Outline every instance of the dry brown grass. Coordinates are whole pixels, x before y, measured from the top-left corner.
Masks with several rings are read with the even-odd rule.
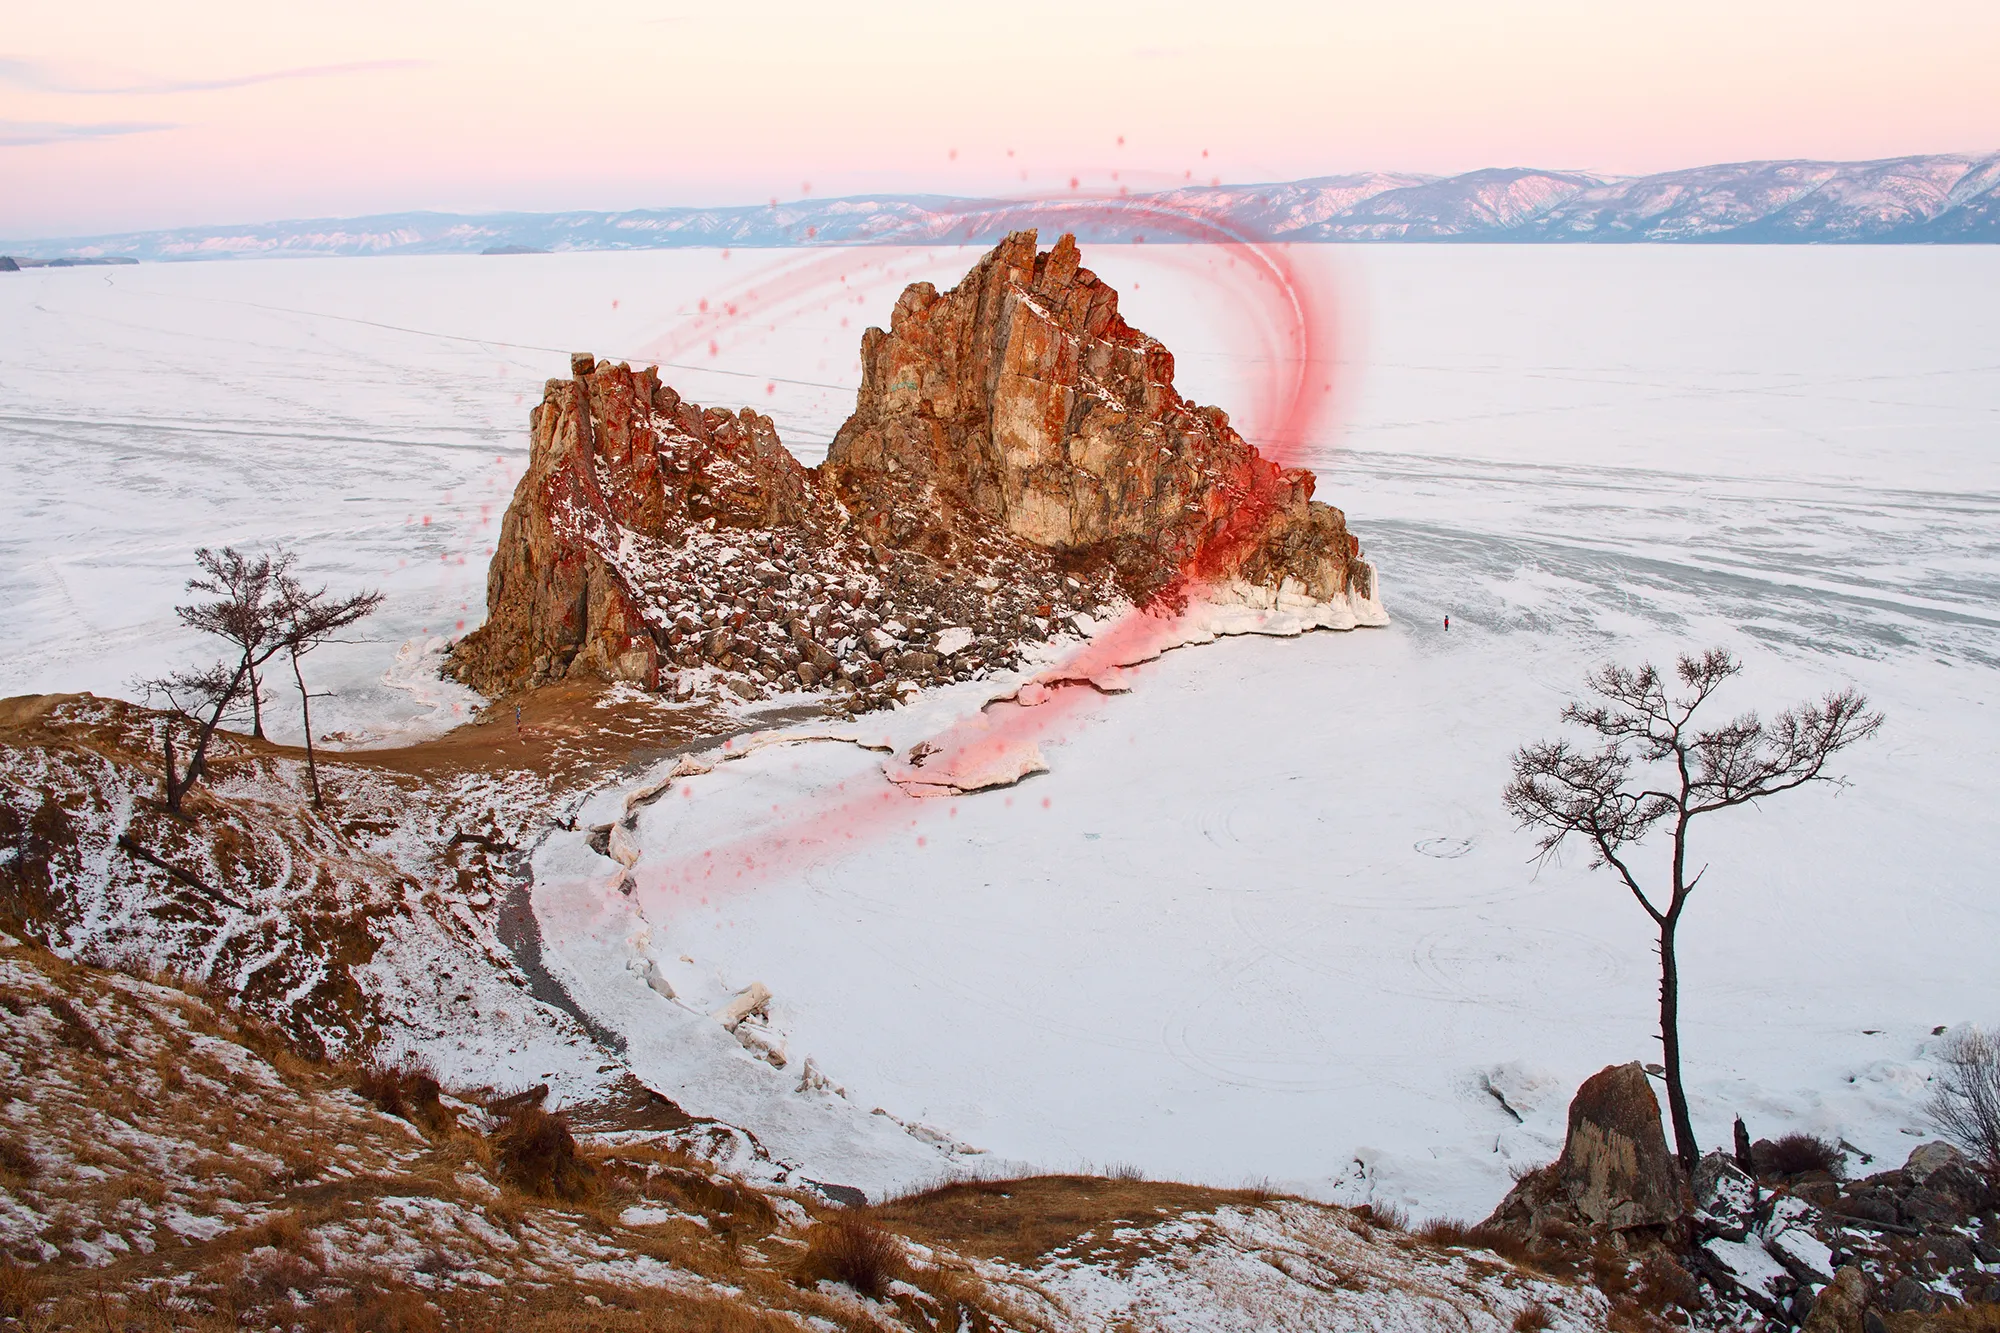
[[[976,1256],[1029,1264],[1092,1233],[1123,1225],[1153,1223],[1172,1215],[1229,1206],[1258,1207],[1266,1202],[1254,1191],[1076,1175],[1054,1175],[1014,1179],[956,1182],[875,1205],[860,1212],[870,1221],[928,1245]]]
[[[1516,1333],[1541,1333],[1552,1326],[1553,1320],[1548,1308],[1540,1302],[1533,1302],[1518,1313],[1511,1324]]]
[[[2000,1305],[1987,1303],[1931,1313],[1915,1312],[1887,1315],[1886,1320],[1891,1333],[2000,1333]]]
[[[1415,1233],[1418,1240],[1439,1248],[1466,1248],[1488,1251],[1519,1267],[1540,1267],[1524,1238],[1504,1229],[1447,1218],[1440,1218],[1427,1223]]]
[[[16,1182],[26,1182],[34,1179],[39,1173],[39,1165],[25,1145],[11,1135],[0,1134],[0,1178]]]
[[[530,1104],[513,1111],[495,1137],[495,1155],[503,1182],[532,1197],[576,1202],[588,1199],[597,1191],[597,1170],[582,1156],[563,1116]]]
[[[45,1002],[58,1023],[59,1040],[79,1050],[102,1056],[110,1053],[95,1027],[67,995],[59,995]]]
[[[653,1144],[627,1144],[587,1154],[595,1165],[606,1205],[639,1198],[670,1204],[684,1211],[705,1217],[722,1234],[763,1235],[775,1228],[779,1219],[769,1197],[733,1178],[715,1173],[706,1163],[672,1146]]]
[[[1354,1210],[1355,1215],[1370,1226],[1397,1232],[1408,1231],[1408,1216],[1402,1208],[1390,1202],[1380,1202],[1361,1205]]]
[[[393,1065],[368,1065],[355,1072],[354,1081],[356,1091],[379,1109],[415,1124],[429,1136],[442,1136],[457,1128],[456,1115],[442,1103],[443,1089],[434,1071],[416,1059],[407,1058]]]
[[[0,1319],[13,1320],[26,1320],[40,1297],[40,1284],[33,1270],[4,1255],[0,1255]]]
[[[795,1264],[794,1275],[803,1286],[828,1281],[844,1284],[862,1295],[879,1298],[885,1295],[891,1282],[909,1273],[908,1258],[900,1241],[883,1229],[851,1217],[838,1217],[814,1227],[808,1235],[807,1251]]]

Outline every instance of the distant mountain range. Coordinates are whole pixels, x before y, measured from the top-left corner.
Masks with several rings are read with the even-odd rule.
[[[0,243],[0,253],[44,261],[62,257],[158,261],[258,257],[566,251],[682,247],[988,243],[1022,227],[1075,231],[1082,241],[1098,243],[1238,239],[1302,242],[2000,243],[2000,153],[1983,156],[1927,155],[1858,163],[1767,161],[1717,165],[1636,177],[1514,168],[1480,170],[1451,177],[1374,173],[1259,185],[1189,187],[1149,194],[1004,200],[892,194],[717,208],[688,207],[604,212],[450,214],[419,212]]]

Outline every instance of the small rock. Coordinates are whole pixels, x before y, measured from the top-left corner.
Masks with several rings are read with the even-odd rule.
[[[1937,1298],[1930,1288],[1914,1277],[1904,1276],[1895,1283],[1888,1293],[1886,1303],[1893,1312],[1930,1312],[1937,1307]]]
[[[1848,1265],[1841,1268],[1831,1284],[1821,1289],[1813,1298],[1811,1310],[1804,1323],[1803,1333],[1865,1333],[1864,1318],[1872,1284],[1858,1266]]]
[[[1972,1267],[1975,1262],[1974,1250],[1968,1240],[1955,1232],[1943,1230],[1927,1230],[1923,1236],[1924,1245],[1947,1267],[1954,1269],[1966,1269]]]
[[[1894,1225],[1900,1221],[1900,1215],[1893,1199],[1874,1193],[1861,1193],[1857,1192],[1841,1196],[1831,1211],[1837,1214],[1872,1222]]]
[[[1942,1191],[1919,1186],[1903,1198],[1901,1206],[1902,1215],[1912,1223],[1957,1223],[1964,1219],[1965,1211],[1962,1203],[1953,1196]]]

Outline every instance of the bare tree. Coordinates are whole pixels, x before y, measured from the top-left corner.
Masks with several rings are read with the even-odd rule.
[[[167,714],[160,731],[163,758],[162,804],[172,813],[180,816],[185,795],[204,775],[209,744],[225,715],[241,701],[247,670],[244,665],[219,662],[208,667],[138,682],[148,697],[164,704]],[[175,733],[177,724],[193,728],[193,738],[184,767],[178,761]]]
[[[263,739],[259,669],[279,648],[274,638],[281,612],[278,584],[285,578],[293,557],[282,548],[251,558],[226,545],[219,553],[203,547],[195,552],[202,574],[188,581],[187,591],[212,594],[214,600],[176,606],[177,616],[190,627],[225,639],[237,649],[247,677],[246,691],[252,714],[253,736]]]
[[[297,582],[286,568],[277,575],[278,601],[281,609],[276,634],[288,653],[300,697],[313,805],[319,809],[322,803],[310,713],[310,693],[303,678],[301,658],[373,612],[384,598],[377,591],[365,591],[343,599],[330,599],[325,586],[310,591]]]
[[[1934,1121],[1975,1159],[1988,1174],[2000,1182],[2000,1038],[1974,1027],[1954,1034],[1941,1051],[1943,1067],[1928,1109]]]
[[[1596,698],[1569,702],[1560,717],[1594,735],[1598,743],[1588,748],[1563,740],[1536,743],[1516,751],[1502,801],[1523,827],[1541,830],[1540,853],[1546,861],[1573,835],[1591,847],[1593,868],[1611,868],[1656,925],[1660,960],[1660,1032],[1671,1119],[1680,1163],[1691,1172],[1699,1158],[1682,1079],[1676,934],[1689,897],[1707,869],[1688,872],[1689,826],[1696,817],[1747,804],[1816,781],[1841,782],[1823,771],[1833,755],[1875,733],[1884,721],[1854,689],[1841,690],[1782,712],[1766,723],[1753,711],[1713,726],[1697,726],[1696,715],[1741,665],[1729,652],[1717,647],[1698,657],[1681,655],[1674,672],[1684,693],[1670,697],[1666,680],[1651,663],[1632,669],[1606,663],[1586,681]],[[1650,893],[1633,867],[1632,848],[1663,824],[1670,837],[1668,866]]]
[[[201,573],[187,582],[187,591],[211,594],[211,599],[176,606],[176,614],[189,627],[218,636],[233,646],[233,657],[207,667],[138,682],[148,697],[162,701],[169,715],[160,731],[163,754],[163,800],[168,811],[180,815],[185,797],[206,772],[209,747],[226,714],[247,701],[258,736],[262,734],[257,670],[283,646],[274,638],[279,614],[278,581],[285,576],[291,557],[281,549],[273,554],[248,557],[228,546],[218,552],[203,548],[195,553]],[[190,727],[193,732],[185,763],[179,762],[175,737],[178,724]]]

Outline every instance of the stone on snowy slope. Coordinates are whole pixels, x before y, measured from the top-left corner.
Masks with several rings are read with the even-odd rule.
[[[1571,1102],[1564,1148],[1557,1162],[1521,1178],[1486,1224],[1526,1237],[1570,1235],[1578,1231],[1621,1232],[1670,1228],[1691,1213],[1695,1202],[1677,1162],[1666,1146],[1658,1105],[1642,1067],[1637,1062],[1607,1068],[1584,1082]]]
[[[1615,1229],[1667,1225],[1687,1215],[1692,1204],[1685,1178],[1665,1141],[1658,1104],[1643,1068],[1636,1062],[1607,1068],[1584,1082],[1571,1105],[1565,1147],[1557,1165],[1560,1178],[1579,1210],[1592,1222]]]
[[[1903,1168],[1904,1175],[1914,1185],[1923,1185],[1934,1175],[1943,1170],[1968,1165],[1965,1156],[1952,1144],[1940,1140],[1925,1143],[1912,1150]]]

